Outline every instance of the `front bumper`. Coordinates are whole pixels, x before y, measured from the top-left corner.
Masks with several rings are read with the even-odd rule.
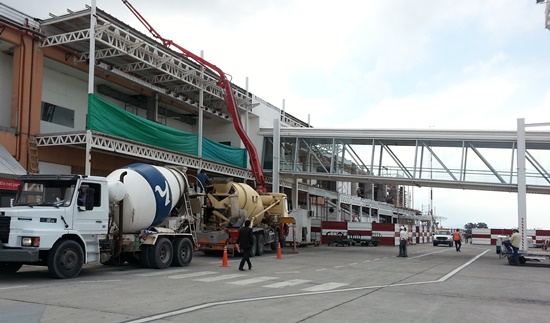
[[[30,263],[39,261],[39,249],[25,249],[21,248],[13,249],[5,249],[3,243],[0,242],[0,262],[13,262]]]

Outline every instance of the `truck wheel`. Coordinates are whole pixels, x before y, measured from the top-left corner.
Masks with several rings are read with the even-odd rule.
[[[149,250],[151,246],[152,245],[141,245],[140,260],[141,265],[146,268],[151,268],[151,265],[149,259]]]
[[[257,236],[255,235],[253,235],[253,243],[252,248],[250,253],[250,257],[254,257],[256,253],[258,243],[257,238]]]
[[[259,234],[257,237],[257,248],[256,255],[258,256],[262,256],[264,252],[265,236],[264,238],[263,234]]]
[[[49,273],[52,277],[61,279],[68,278],[74,278],[79,274],[82,268],[84,256],[81,246],[75,240],[60,240],[54,244],[53,248],[50,250],[47,261]]]
[[[438,244],[434,242],[433,241],[433,246],[438,246]]]
[[[151,268],[158,269],[164,269],[169,267],[172,261],[173,257],[173,249],[170,240],[164,237],[160,237],[156,242],[155,245],[151,246],[149,250],[148,256]]]
[[[8,274],[15,273],[21,268],[23,264],[22,263],[10,262],[0,262],[0,274]]]
[[[174,254],[171,265],[180,267],[187,266],[191,262],[193,254],[193,245],[189,238],[183,237],[177,237],[173,242],[173,246]]]

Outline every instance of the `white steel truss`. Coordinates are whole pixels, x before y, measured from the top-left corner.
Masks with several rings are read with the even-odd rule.
[[[92,149],[108,152],[112,152],[118,154],[156,162],[174,165],[184,166],[196,169],[203,169],[220,174],[245,179],[253,179],[252,175],[249,170],[201,159],[197,157],[151,146],[145,144],[92,131],[91,144]],[[43,134],[37,137],[37,142],[38,146],[58,146],[79,145],[85,148],[86,142],[86,132],[79,132],[77,133],[49,134]]]

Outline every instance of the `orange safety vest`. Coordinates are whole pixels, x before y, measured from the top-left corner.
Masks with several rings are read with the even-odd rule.
[[[460,235],[460,233],[455,231],[453,234],[454,240],[455,241],[459,241],[461,240]]]

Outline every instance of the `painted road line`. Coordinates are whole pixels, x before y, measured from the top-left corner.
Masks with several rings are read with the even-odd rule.
[[[173,270],[156,270],[152,272],[142,273],[138,274],[134,274],[137,276],[144,277],[149,277],[167,275],[171,275],[177,273],[183,272],[187,272],[190,270],[188,269],[177,269]]]
[[[443,250],[432,252],[416,256],[412,257],[409,257],[412,259],[419,258],[434,254],[445,252],[451,250],[455,250],[453,249],[443,249]]]
[[[0,287],[0,290],[6,290],[13,289],[26,288],[30,286],[28,285],[18,285],[18,286],[2,287]]]
[[[237,281],[229,282],[228,283],[228,284],[241,285],[247,285],[256,283],[263,282],[271,280],[277,279],[280,277],[260,276],[262,277],[258,277],[247,279]]]
[[[326,268],[322,268],[314,270],[319,272],[320,271],[324,271],[328,269]]]
[[[228,275],[223,275],[211,277],[203,278],[199,279],[195,279],[195,281],[208,282],[213,282],[217,281],[233,279],[245,276],[247,275],[241,274],[226,274]]]
[[[263,287],[272,288],[279,288],[293,286],[301,284],[310,282],[312,280],[294,279],[293,280],[289,280],[272,284],[263,286]]]
[[[81,284],[86,283],[104,283],[117,282],[121,281],[120,279],[116,279],[114,280],[97,280],[81,281],[77,282]]]
[[[314,292],[321,291],[326,291],[336,289],[336,288],[348,285],[347,283],[342,283],[331,282],[327,283],[309,287],[301,290],[306,291]]]
[[[216,274],[218,272],[208,271],[203,271],[199,272],[196,272],[192,273],[184,274],[169,276],[166,278],[175,279],[181,279],[195,277],[203,276],[208,275]]]
[[[446,275],[439,279],[439,281],[443,282],[450,278],[463,269],[468,266],[483,255],[491,250],[492,249],[487,249],[487,250],[476,256],[466,263],[452,271]]]
[[[354,287],[342,289],[311,292],[287,294],[239,299],[220,301],[201,304],[180,309],[169,312],[161,313],[140,318],[133,320],[126,321],[126,323],[143,323],[155,321],[204,309],[219,306],[244,303],[245,304],[256,301],[263,301],[296,297],[303,297],[311,295],[333,294],[340,293],[347,293],[357,291],[372,290],[386,288],[393,288],[403,286],[434,284],[438,284],[444,282],[464,268],[472,263],[491,249],[489,249],[452,271],[438,280],[434,280],[417,282],[377,285]]]

